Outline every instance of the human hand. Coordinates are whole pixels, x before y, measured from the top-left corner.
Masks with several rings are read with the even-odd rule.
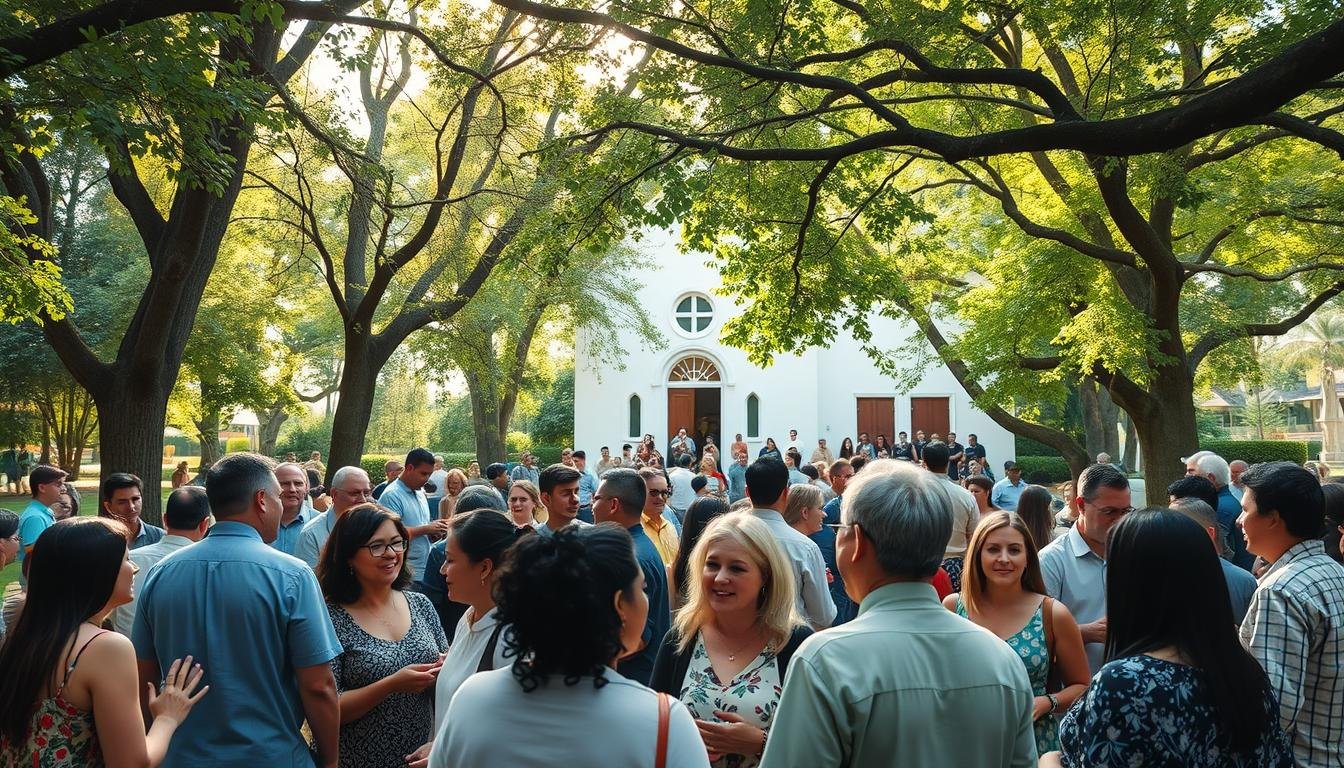
[[[1045,696],[1038,696],[1033,699],[1033,721],[1038,720],[1046,715],[1050,713],[1051,705],[1050,700]]]
[[[427,742],[412,753],[404,758],[409,768],[426,768],[428,764],[428,759],[432,746],[432,742]]]
[[[1107,619],[1104,618],[1096,622],[1080,624],[1079,628],[1085,643],[1105,643],[1107,635]]]
[[[419,693],[435,683],[443,661],[434,662],[408,665],[389,676],[390,685],[394,692],[407,693]]]
[[[716,723],[702,720],[695,721],[709,754],[725,754],[758,755],[762,753],[765,740],[765,733],[762,729],[746,723],[741,716],[734,713],[715,711],[714,716],[725,722]]]
[[[208,685],[193,694],[203,675],[203,670],[199,664],[192,665],[193,657],[189,655],[184,659],[174,660],[157,693],[152,683],[147,683],[148,691],[148,709],[155,720],[168,719],[180,724],[195,705],[209,690]]]
[[[828,566],[826,569],[826,578],[828,585],[834,583],[835,576],[831,569]]]

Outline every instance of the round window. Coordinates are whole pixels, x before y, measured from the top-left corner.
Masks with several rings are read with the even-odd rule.
[[[679,299],[674,310],[674,319],[677,326],[684,334],[695,336],[706,332],[713,320],[713,310],[712,305],[708,297],[702,294],[687,294]]]

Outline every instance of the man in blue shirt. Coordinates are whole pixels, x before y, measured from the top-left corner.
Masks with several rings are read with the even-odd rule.
[[[996,482],[992,488],[991,495],[991,503],[1000,509],[1008,511],[1015,511],[1022,491],[1026,488],[1027,484],[1021,480],[1021,470],[1013,460],[1005,461],[1004,468],[1006,477]]]
[[[275,474],[281,489],[282,515],[277,537],[270,545],[274,548],[287,554],[295,555],[300,536],[306,524],[319,514],[309,505],[307,472],[296,463],[285,462],[276,467]]]
[[[572,454],[573,466],[580,474],[578,492],[579,490],[579,508],[577,519],[590,523],[594,522],[592,510],[592,497],[598,486],[598,478],[586,469],[586,452],[582,450],[575,450]]]
[[[142,699],[148,683],[157,684],[173,660],[191,654],[202,665],[209,690],[177,731],[179,749],[170,750],[163,768],[220,768],[242,766],[277,766],[311,768],[314,764],[300,727],[307,721],[314,739],[320,766],[337,766],[340,723],[338,697],[330,662],[342,652],[315,576],[305,564],[265,545],[276,537],[281,515],[280,489],[269,458],[248,452],[225,456],[207,471],[205,483],[211,509],[218,521],[203,541],[171,554],[150,570],[140,597],[132,634],[139,666]]]
[[[143,505],[143,484],[140,478],[132,474],[116,472],[108,475],[101,484],[100,493],[102,510],[100,516],[117,520],[127,527],[130,534],[129,548],[133,550],[160,542],[166,533],[164,529],[142,521],[141,516]]]
[[[444,537],[448,530],[448,521],[437,519],[430,511],[427,498],[423,488],[433,471],[435,459],[432,453],[423,448],[415,448],[408,453],[402,474],[387,486],[379,501],[384,506],[400,515],[411,539],[406,558],[412,569],[413,578],[421,578],[425,573],[429,549],[434,541]]]
[[[849,460],[845,459],[837,459],[829,468],[832,490],[837,495],[823,506],[825,522],[820,531],[808,536],[818,545],[832,579],[829,589],[837,611],[832,626],[837,626],[853,619],[857,612],[857,607],[848,596],[836,559],[835,530],[829,526],[840,524],[842,498],[845,488],[855,472]]]
[[[738,452],[734,457],[734,461],[726,468],[725,472],[728,482],[728,499],[730,503],[734,503],[746,497],[746,471],[748,464],[746,452]]]
[[[21,542],[18,554],[20,563],[24,560],[42,532],[55,523],[51,508],[60,498],[65,483],[66,473],[57,467],[46,465],[39,465],[32,470],[29,476],[29,483],[32,499],[21,513],[18,532]]]
[[[1245,535],[1237,521],[1242,511],[1240,502],[1231,491],[1231,472],[1229,464],[1225,459],[1209,451],[1201,451],[1186,459],[1186,475],[1205,477],[1213,484],[1218,493],[1216,510],[1219,523],[1232,563],[1245,570],[1251,571],[1256,557],[1248,551]]]
[[[648,598],[648,613],[642,639],[643,649],[619,662],[618,673],[647,686],[652,675],[653,663],[663,638],[670,626],[669,594],[666,568],[656,548],[643,529],[641,517],[646,501],[646,484],[636,471],[626,468],[615,468],[604,475],[594,500],[593,512],[597,522],[614,522],[625,528],[630,534],[634,542],[636,557],[644,576],[644,591]]]

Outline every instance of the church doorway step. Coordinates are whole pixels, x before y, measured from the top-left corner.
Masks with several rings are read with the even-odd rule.
[[[701,387],[689,388],[668,387],[668,441],[677,434],[678,430],[684,428],[696,442],[697,456],[702,455],[706,436],[712,436],[716,444],[721,447],[721,387]]]

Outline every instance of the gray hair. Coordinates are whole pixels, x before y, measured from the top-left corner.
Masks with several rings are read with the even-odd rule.
[[[1229,463],[1223,457],[1211,452],[1205,452],[1194,458],[1199,474],[1211,477],[1215,485],[1221,488],[1230,484],[1231,476]]]
[[[367,473],[362,467],[356,466],[343,466],[336,470],[332,477],[330,488],[344,490],[346,481],[355,476],[362,476],[366,481],[369,480]]]
[[[488,483],[468,485],[459,493],[456,504],[456,510],[463,512],[484,508],[507,513],[507,504],[497,489]]]
[[[1169,504],[1169,508],[1195,521],[1203,528],[1214,528],[1219,532],[1215,542],[1215,547],[1220,555],[1224,553],[1224,535],[1217,519],[1217,512],[1204,500],[1191,496],[1174,500]]]
[[[647,485],[642,472],[662,473],[666,480],[666,471],[648,468],[638,471],[628,468],[612,468],[602,475],[602,483],[608,492],[606,495],[613,497],[618,503],[622,513],[628,516],[637,516],[643,511],[647,498]]]
[[[952,499],[941,478],[910,463],[891,459],[883,459],[868,463],[846,488],[842,504],[842,521],[859,525],[875,546],[878,563],[889,575],[913,578],[927,578],[937,572],[953,530]]]
[[[785,521],[791,525],[795,524],[801,519],[804,509],[822,506],[824,499],[821,489],[809,483],[800,483],[790,485],[786,508],[783,514]]]

